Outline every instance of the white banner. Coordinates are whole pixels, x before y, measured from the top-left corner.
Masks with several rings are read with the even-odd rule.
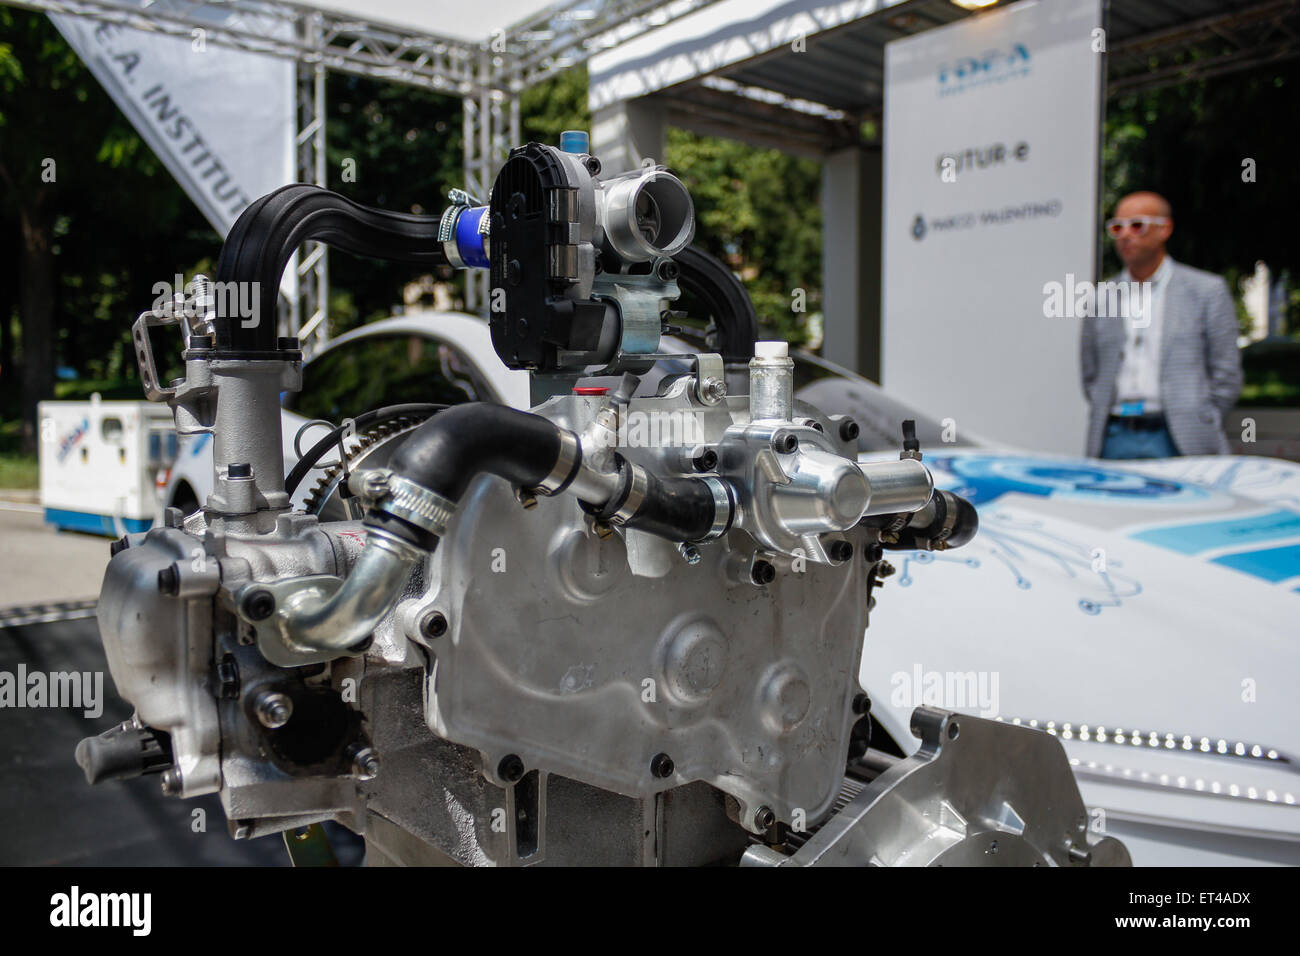
[[[77,16],[51,14],[51,20],[207,218],[223,237],[247,204],[278,187],[296,181],[295,146],[296,127],[295,66],[290,60],[212,45],[201,28],[184,37],[138,31]],[[215,8],[213,25],[242,13]]]
[[[1094,278],[1101,73],[1104,64],[1100,0],[1025,0],[1005,9],[976,16],[886,45],[884,156],[882,383],[893,394],[940,419],[952,419],[959,442],[964,427],[985,437],[1029,448],[1078,454],[1083,449],[1086,409],[1080,382],[1077,319],[1048,317],[1043,289],[1048,283],[1089,282]]]

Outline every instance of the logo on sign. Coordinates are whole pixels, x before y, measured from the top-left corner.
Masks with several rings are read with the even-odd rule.
[[[57,456],[57,461],[61,463],[66,459],[73,449],[87,433],[89,429],[89,420],[84,417],[77,426],[60,440]]]
[[[989,50],[978,56],[966,56],[941,64],[938,69],[938,95],[942,97],[956,94],[977,87],[1001,83],[1024,77],[1029,74],[1031,57],[1027,47],[1022,43],[1015,43],[1008,49]]]

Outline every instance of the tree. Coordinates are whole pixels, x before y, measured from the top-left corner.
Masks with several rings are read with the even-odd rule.
[[[214,251],[215,234],[46,17],[0,7],[0,159],[0,201],[6,250],[17,247],[19,295],[0,299],[0,326],[4,341],[0,370],[0,416],[15,408],[24,420],[24,446],[34,449],[36,402],[52,396],[56,365],[60,360],[86,374],[118,378],[135,373],[129,332],[133,317],[151,300],[153,283],[171,279],[180,263],[192,263]],[[14,389],[14,364],[21,364],[21,387]],[[13,336],[13,305],[17,305],[19,336]]]
[[[1293,122],[1300,83],[1300,65],[1295,60],[1261,66],[1252,70],[1119,96],[1108,104],[1105,126],[1103,216],[1110,215],[1120,197],[1138,189],[1152,189],[1166,196],[1173,207],[1176,226],[1169,248],[1173,257],[1200,268],[1233,276],[1252,273],[1256,262],[1264,259],[1275,273],[1287,268],[1292,275],[1300,274],[1300,239],[1286,210],[1295,208]],[[1111,243],[1104,248],[1104,272],[1119,270]],[[1205,51],[1193,50],[1183,55],[1189,59],[1204,55]]]

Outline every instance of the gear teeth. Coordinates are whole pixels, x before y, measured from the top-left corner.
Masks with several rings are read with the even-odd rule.
[[[426,419],[422,416],[405,416],[377,425],[355,434],[351,444],[345,448],[345,459],[349,470],[355,467],[365,452],[375,445],[413,429]],[[304,510],[309,514],[319,515],[336,485],[335,479],[343,470],[343,461],[325,468],[304,501]]]

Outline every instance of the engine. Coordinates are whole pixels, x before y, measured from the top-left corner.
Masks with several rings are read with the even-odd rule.
[[[330,819],[365,837],[368,864],[659,865],[1127,864],[1124,846],[1088,832],[1086,812],[1059,742],[1035,730],[923,707],[912,716],[920,747],[908,758],[872,746],[870,703],[857,681],[865,628],[889,550],[959,548],[978,531],[971,504],[934,486],[908,422],[897,459],[858,462],[858,427],[849,417],[798,402],[786,343],[756,340],[752,305],[725,266],[691,246],[695,212],[685,185],[658,165],[606,178],[583,142],[562,149],[531,143],[510,153],[485,204],[457,191],[440,217],[371,210],[317,187],[291,185],[252,204],[225,241],[214,282],[195,280],[197,309],[160,308],[138,318],[133,335],[147,397],[171,405],[180,433],[213,435],[214,491],[193,515],[169,509],[164,525],[116,542],[97,612],[113,679],[136,718],[82,743],[76,755],[90,782],[159,773],[164,792],[182,798],[218,792],[235,839],[282,833],[304,840]],[[359,410],[303,453],[286,477],[279,397],[302,385],[299,342],[275,334],[276,289],[291,252],[308,238],[367,256],[490,271],[491,340],[504,365],[530,372],[534,407],[414,404]],[[683,289],[708,305],[716,351],[698,354],[663,349]],[[179,330],[185,374],[163,384],[150,332]],[[251,317],[232,304],[254,289]]]

